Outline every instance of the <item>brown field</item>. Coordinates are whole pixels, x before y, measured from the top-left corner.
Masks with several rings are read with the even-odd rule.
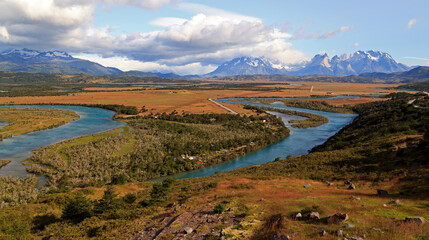
[[[227,111],[207,100],[210,98],[243,97],[301,97],[313,95],[325,95],[331,91],[333,95],[356,94],[387,94],[395,91],[382,89],[374,89],[371,87],[393,87],[398,85],[386,84],[370,84],[348,83],[305,82],[291,82],[298,85],[265,85],[261,82],[261,88],[277,86],[283,88],[279,91],[261,91],[239,90],[148,90],[136,91],[102,92],[108,88],[91,88],[91,90],[102,90],[99,92],[93,92],[71,93],[67,95],[61,96],[27,97],[0,97],[0,104],[26,104],[49,103],[76,104],[120,104],[139,107],[145,106],[151,112],[155,113],[170,112],[175,110],[180,113],[184,112],[197,113],[226,113]],[[369,98],[357,99],[329,101],[333,104],[353,104],[378,100]],[[245,113],[239,105],[228,104],[229,107],[239,112]],[[123,88],[109,88],[109,90],[127,90],[131,88]],[[313,91],[309,92],[312,85]]]

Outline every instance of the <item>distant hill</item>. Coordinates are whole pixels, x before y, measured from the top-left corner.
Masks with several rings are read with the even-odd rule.
[[[429,81],[429,67],[424,66],[420,66],[410,70],[409,71],[393,73],[378,73],[380,72],[372,73],[366,73],[360,74],[360,76],[365,77],[376,78],[387,81],[391,82],[412,83]]]
[[[41,73],[79,74],[84,73],[95,75],[107,75],[122,72],[116,68],[106,67],[94,62],[73,57],[67,53],[62,51],[52,51],[42,52],[25,48],[23,49],[15,49],[0,53],[0,71],[18,72]]]
[[[299,65],[285,67],[281,67],[264,58],[246,57],[236,58],[222,64],[214,71],[204,76],[215,77],[242,75],[271,75],[275,74],[296,75],[300,76],[307,75],[332,75],[337,76],[358,75],[367,72],[376,72],[389,73],[406,71],[410,69],[408,66],[396,62],[389,54],[378,51],[358,51],[350,55],[345,54],[338,56],[337,55],[331,58],[325,53],[314,56],[312,60]]]
[[[110,74],[111,77],[156,77],[172,79],[187,79],[187,77],[185,76],[181,76],[174,73],[166,73],[152,72],[132,71],[128,71],[124,72],[121,72]]]

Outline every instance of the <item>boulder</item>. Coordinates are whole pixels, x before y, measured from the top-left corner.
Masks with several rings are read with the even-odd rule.
[[[336,231],[336,235],[339,237],[343,237],[344,236],[344,232],[340,229],[337,229]]]
[[[301,220],[302,218],[302,214],[300,213],[295,213],[297,214],[293,214],[293,218],[296,220]]]
[[[333,215],[328,217],[327,222],[333,224],[343,223],[344,222],[348,220],[349,218],[348,214],[342,213],[337,213]]]
[[[348,223],[345,227],[346,229],[350,229],[355,228],[355,225],[349,224]]]
[[[326,181],[327,186],[333,186],[334,184],[332,182]]]
[[[377,191],[377,195],[383,196],[387,196],[388,194],[389,193],[385,190],[379,189]]]
[[[311,184],[308,183],[303,185],[304,188],[308,188],[311,187]]]
[[[352,184],[352,182],[348,180],[349,181],[345,181],[344,184],[344,185],[348,185]]]
[[[290,236],[288,235],[275,235],[273,238],[273,240],[291,240]]]
[[[319,221],[320,219],[320,214],[317,212],[311,212],[309,215],[309,219],[313,221]]]
[[[350,199],[358,201],[362,200],[361,199],[360,197],[351,196]]]
[[[347,189],[352,190],[354,190],[356,188],[354,184],[350,184]]]
[[[193,229],[189,227],[185,227],[184,230],[185,233],[188,234],[192,233],[193,231]]]
[[[411,222],[419,224],[424,224],[426,221],[424,217],[418,216],[414,216],[410,217],[407,217],[405,218],[405,222]]]
[[[322,231],[320,233],[321,236],[325,236],[329,234],[328,233],[325,229],[322,229]]]
[[[400,202],[400,200],[393,200],[389,202],[389,204],[398,205]]]

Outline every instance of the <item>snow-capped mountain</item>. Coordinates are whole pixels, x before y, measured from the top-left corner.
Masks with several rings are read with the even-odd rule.
[[[72,59],[73,57],[69,54],[63,51],[56,51],[58,50],[52,51],[42,52],[25,48],[21,49],[14,49],[7,51],[2,52],[0,55],[6,55],[19,57],[25,59],[47,58],[55,58]]]
[[[326,53],[323,55],[317,55],[301,69],[295,72],[290,72],[290,74],[299,75],[325,74],[328,75],[357,75],[368,72],[380,72],[384,73],[399,72],[410,70],[410,68],[404,64],[398,63],[387,53],[371,50],[369,51],[358,51],[350,55],[344,54],[339,56],[335,56],[330,59]]]
[[[120,70],[115,68],[105,67],[97,63],[86,60],[75,58],[66,52],[62,51],[49,51],[43,52],[24,48],[22,49],[14,49],[6,51],[0,53],[0,71],[24,72],[43,73],[54,73],[73,74],[86,73],[96,75],[107,75],[120,72]]]
[[[236,58],[222,64],[214,71],[205,76],[221,76],[244,75],[263,75],[276,74],[299,75],[357,75],[368,72],[379,72],[384,73],[401,72],[410,70],[410,67],[397,62],[388,54],[383,52],[369,50],[371,51],[358,51],[350,55],[346,54],[339,55],[329,58],[328,54],[317,54],[309,61],[299,65],[280,67],[276,65],[264,58],[246,57]]]
[[[278,74],[282,73],[285,69],[279,68],[268,60],[263,58],[251,57],[240,57],[224,63],[219,66],[216,70],[206,75],[210,77],[216,76],[220,77],[224,76],[239,75],[263,75]]]

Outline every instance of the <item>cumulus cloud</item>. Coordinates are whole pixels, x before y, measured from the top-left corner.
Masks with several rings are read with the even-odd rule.
[[[5,42],[9,40],[9,34],[6,28],[2,26],[0,26],[0,41],[1,41]]]
[[[412,19],[410,20],[409,21],[407,25],[407,28],[410,29],[419,21],[416,19]]]
[[[186,22],[187,20],[187,19],[171,17],[166,17],[162,18],[158,18],[154,20],[153,20],[149,23],[156,26],[164,27],[168,27],[174,25],[180,25]]]
[[[165,64],[161,64],[156,62],[143,62],[135,60],[128,59],[127,57],[112,57],[104,58],[97,55],[89,54],[83,54],[75,56],[76,57],[92,61],[97,62],[105,66],[109,66],[118,68],[124,71],[134,70],[151,72],[155,71],[167,73],[168,72],[174,72],[181,75],[185,75],[190,73],[195,74],[204,74],[212,71],[216,69],[218,65],[203,65],[199,62],[196,62],[184,65],[176,66],[170,66]]]
[[[128,34],[116,35],[112,34],[112,27],[106,26],[97,28],[91,25],[94,18],[94,12],[98,3],[128,5],[148,9],[156,9],[167,4],[176,4],[175,0],[118,0],[63,0],[59,1],[49,0],[2,0],[0,5],[0,41],[8,40],[8,44],[3,44],[2,48],[19,47],[25,47],[46,50],[58,49],[68,51],[72,53],[84,53],[89,54],[100,63],[111,61],[108,65],[127,70],[132,66],[141,70],[155,68],[162,70],[170,69],[181,73],[192,70],[195,72],[208,71],[225,60],[240,56],[265,56],[281,64],[292,64],[306,60],[306,56],[301,52],[293,49],[291,44],[286,41],[291,35],[279,29],[264,24],[261,19],[229,12],[196,4],[180,4],[180,7],[192,9],[207,14],[197,14],[189,19],[173,18],[162,18],[153,20],[150,24],[165,27],[164,30],[148,32],[136,32]]]

